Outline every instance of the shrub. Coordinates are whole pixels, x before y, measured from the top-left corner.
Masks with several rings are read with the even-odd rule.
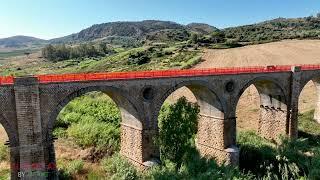
[[[58,165],[59,169],[58,170],[59,174],[59,178],[62,179],[71,179],[71,177],[79,173],[83,170],[84,164],[85,163],[81,160],[75,160],[68,162],[65,160],[58,160]]]
[[[182,162],[182,158],[185,154],[188,149],[191,145],[190,140],[197,131],[197,126],[198,114],[200,110],[198,105],[188,102],[186,98],[184,97],[178,99],[178,100],[174,105],[165,106],[161,110],[159,118],[159,130],[160,128],[158,139],[157,137],[157,142],[160,147],[161,159],[168,159],[176,163],[177,163],[177,169],[180,168]]]
[[[144,173],[144,179],[166,180],[173,179],[240,179],[247,180],[254,179],[252,174],[246,174],[241,172],[238,168],[230,166],[219,166],[214,160],[201,157],[196,149],[193,146],[186,154],[181,167],[177,173],[176,168],[176,164],[170,161],[165,160],[164,166],[156,166]]]
[[[9,150],[7,146],[3,144],[0,144],[0,162],[3,161],[8,161],[9,159]]]
[[[124,159],[118,154],[114,154],[112,157],[108,158],[102,160],[102,165],[107,174],[111,174],[111,175],[110,179],[119,180],[133,180],[138,179],[138,175],[137,171],[128,161]]]
[[[0,179],[2,180],[6,180],[10,179],[10,169],[0,169]]]
[[[248,172],[249,171],[254,172],[257,178],[266,179],[297,179],[301,178],[316,179],[320,179],[320,156],[319,137],[315,140],[311,140],[307,138],[300,138],[296,140],[291,140],[283,137],[281,144],[277,146],[258,136],[251,132],[246,132],[244,133],[240,133],[238,140],[240,148],[240,168]]]
[[[299,171],[300,171],[298,167],[295,163],[290,162],[285,156],[282,157],[278,155],[277,157],[276,155],[276,162],[266,165],[266,163],[263,163],[265,164],[260,167],[263,169],[264,169],[266,174],[262,179],[269,180],[274,180],[278,179],[285,180],[294,179],[298,179],[300,178]]]
[[[138,51],[140,52],[136,52],[129,55],[127,62],[130,65],[134,64],[139,65],[145,64],[149,62],[150,62],[150,57],[148,55],[147,51]]]
[[[55,126],[58,127],[62,127],[66,128],[72,124],[72,123],[76,123],[84,120],[89,121],[93,120],[95,121],[111,123],[115,125],[115,126],[119,126],[121,121],[120,112],[116,104],[105,94],[101,92],[92,92],[77,98],[72,101],[62,110],[57,119]]]
[[[109,123],[99,122],[92,120],[88,121],[82,121],[78,123],[74,124],[73,124],[68,128],[67,132],[69,137],[73,138],[76,143],[77,144],[82,147],[90,147],[92,146],[100,148],[112,148],[116,150],[119,148],[120,132],[120,128],[116,127]]]
[[[55,128],[53,132],[53,134],[55,137],[62,138],[67,138],[67,133],[65,128],[57,127],[59,128]]]

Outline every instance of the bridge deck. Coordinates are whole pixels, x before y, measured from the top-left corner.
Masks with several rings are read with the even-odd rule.
[[[37,75],[33,77],[37,77],[40,83],[63,82],[83,81],[106,80],[131,79],[161,78],[176,77],[201,76],[213,75],[230,74],[256,73],[261,73],[284,72],[290,72],[292,66],[300,66],[302,70],[315,70],[320,69],[320,65],[283,65],[279,66],[266,66],[268,67],[260,66],[243,67],[221,68],[199,69],[177,70],[168,70],[146,71],[124,72],[118,72],[96,73],[88,73],[66,74],[57,74]],[[14,76],[0,76],[0,85],[8,85],[13,84],[14,80]]]

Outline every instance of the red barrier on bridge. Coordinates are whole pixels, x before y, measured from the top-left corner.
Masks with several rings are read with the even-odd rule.
[[[40,75],[34,76],[38,78],[40,83],[63,82],[87,81],[102,80],[109,80],[132,79],[160,78],[171,77],[177,77],[200,76],[214,75],[227,74],[232,74],[255,73],[282,72],[287,72],[291,71],[291,66],[300,66],[302,70],[313,70],[320,69],[320,65],[283,65],[281,66],[260,66],[244,67],[222,68],[199,69],[179,70],[172,70],[150,71],[122,72],[96,73],[88,73],[70,74],[66,74]],[[0,77],[0,85],[13,84],[14,76],[8,76],[6,77]]]
[[[178,77],[201,76],[213,75],[228,74],[254,73],[271,72],[275,72],[290,71],[292,66],[270,66],[266,67],[260,66],[255,66],[253,67],[245,67],[223,68],[200,69],[178,70],[172,70],[150,71],[124,72],[95,73],[70,74],[52,75],[41,75],[37,76],[39,79],[40,83],[61,82],[83,81],[100,80],[109,80],[132,79],[138,79],[155,78]]]
[[[12,76],[3,76],[5,77],[0,77],[0,85],[6,85],[13,84],[14,80],[14,77]]]

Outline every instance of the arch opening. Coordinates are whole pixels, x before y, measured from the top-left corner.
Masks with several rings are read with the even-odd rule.
[[[0,123],[0,179],[10,179],[12,171],[13,171],[10,166],[12,162],[11,158],[12,154],[10,153],[10,149],[9,145],[10,143],[8,135],[4,127]],[[0,117],[1,119],[1,115]]]
[[[299,95],[298,108],[298,137],[304,137],[309,138],[312,136],[316,136],[320,135],[320,78],[314,78],[306,83],[303,87]]]
[[[205,156],[209,157],[214,158],[219,162],[228,161],[226,162],[232,163],[232,155],[225,150],[228,148],[233,148],[235,144],[235,140],[233,134],[235,132],[225,119],[225,104],[221,100],[216,93],[211,90],[211,88],[201,83],[193,82],[189,82],[176,86],[169,91],[169,95],[164,97],[161,102],[162,105],[167,103],[171,104],[176,102],[178,98],[185,96],[184,97],[190,102],[198,104],[200,111],[198,115],[197,131],[194,137],[195,145],[197,149],[201,156]],[[158,124],[160,120],[162,119],[158,119]]]
[[[0,114],[0,167],[0,178],[5,179],[13,179],[17,178],[18,172],[20,168],[20,158],[19,149],[17,148],[18,144],[17,135],[19,135],[15,132],[15,128],[13,128],[10,124],[10,123],[6,117]]]
[[[102,173],[100,172],[92,172],[102,159],[110,157],[115,153],[119,153],[129,158],[136,159],[140,158],[141,154],[139,147],[139,139],[141,142],[141,137],[136,137],[135,141],[131,141],[135,135],[133,129],[142,129],[142,125],[137,108],[133,104],[131,100],[121,94],[121,91],[117,91],[112,88],[105,88],[89,87],[91,88],[82,89],[73,93],[66,97],[52,113],[52,121],[48,125],[48,137],[55,139],[53,144],[49,146],[48,154],[45,157],[47,162],[56,162],[59,172],[58,174],[64,176],[67,171],[70,164],[77,164],[86,168],[75,173],[81,173],[86,172],[90,173]],[[86,175],[82,173],[81,176]]]
[[[279,136],[287,134],[288,128],[288,123],[287,101],[283,91],[281,87],[275,81],[262,79],[256,79],[245,86],[240,92],[239,97],[237,101],[236,111],[237,123],[237,129],[239,132],[244,131],[254,131],[261,136],[267,139],[272,140],[278,140]]]

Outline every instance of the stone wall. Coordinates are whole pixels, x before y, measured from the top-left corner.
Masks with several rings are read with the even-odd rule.
[[[320,76],[320,70],[302,71],[295,67],[291,72],[256,73],[252,74],[218,75],[206,76],[124,80],[58,83],[39,84],[36,78],[31,77],[21,78],[16,78],[13,86],[9,85],[0,87],[0,122],[5,128],[10,140],[11,163],[22,170],[28,170],[21,166],[26,163],[40,163],[44,164],[55,163],[55,157],[52,132],[55,119],[63,107],[73,99],[91,91],[102,91],[109,95],[117,104],[121,112],[122,121],[121,128],[121,154],[126,157],[137,166],[144,167],[144,163],[154,158],[159,158],[159,149],[153,144],[153,138],[158,134],[158,115],[162,104],[169,95],[180,87],[188,87],[195,96],[200,107],[200,117],[196,144],[202,155],[216,158],[220,162],[237,164],[239,152],[236,146],[236,118],[235,114],[237,103],[243,91],[251,85],[255,85],[260,95],[261,109],[259,131],[262,136],[269,139],[274,139],[283,134],[287,134],[292,137],[297,137],[297,121],[298,97],[305,84],[311,80],[317,81]],[[11,179],[17,179],[17,171],[13,169]],[[51,179],[57,178],[53,175]],[[317,119],[317,112],[314,117]],[[42,167],[41,171],[46,170]]]

